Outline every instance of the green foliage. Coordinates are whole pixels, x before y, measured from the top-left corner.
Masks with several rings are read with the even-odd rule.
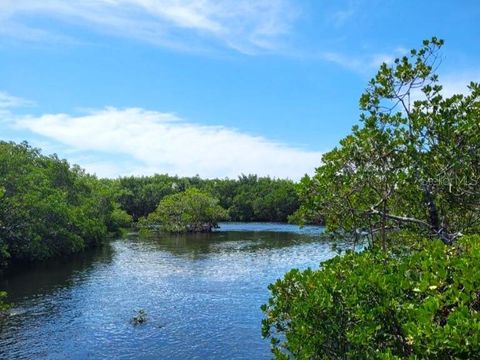
[[[161,231],[178,233],[183,232],[209,232],[217,226],[218,221],[226,219],[228,215],[225,209],[220,206],[217,199],[206,193],[194,188],[190,188],[183,192],[175,194],[169,195],[162,199],[155,211],[148,216],[146,223],[154,226],[159,224]]]
[[[436,71],[439,61],[438,52],[444,41],[435,38],[425,41],[419,50],[412,50],[410,55],[395,60],[392,67],[384,63],[360,99],[362,125],[352,128],[352,134],[343,139],[338,147],[324,155],[323,162],[313,177],[306,177],[301,181],[300,196],[302,207],[298,214],[309,217],[319,214],[324,216],[328,229],[332,232],[359,234],[368,233],[372,244],[376,238],[386,244],[389,233],[404,229],[427,236],[439,238],[446,243],[451,243],[460,235],[477,231],[480,225],[478,214],[480,207],[480,85],[470,83],[468,95],[457,95],[447,98],[442,95]]]
[[[340,141],[339,146],[324,155],[322,164],[313,177],[304,176],[299,185],[301,207],[291,218],[309,219],[324,216],[329,233],[360,241],[367,237],[371,246],[362,253],[348,253],[324,263],[321,270],[291,271],[270,287],[272,297],[264,307],[263,335],[271,338],[273,352],[278,359],[294,358],[307,359],[454,359],[478,358],[480,350],[480,237],[461,235],[477,233],[480,225],[480,86],[472,82],[467,95],[444,97],[435,72],[439,62],[438,52],[444,41],[433,38],[423,42],[423,46],[409,55],[395,60],[392,66],[383,64],[361,98],[361,126],[354,126],[350,135]]]
[[[228,210],[230,220],[235,221],[265,221],[286,222],[289,215],[298,209],[299,203],[295,185],[292,181],[251,175],[247,176],[243,175],[236,180],[220,179],[205,180],[198,177],[186,178],[164,175],[156,175],[147,177],[129,177],[111,180],[112,186],[118,188],[118,201],[123,209],[132,216],[134,221],[147,216],[154,211],[160,200],[169,195],[178,193],[190,188],[195,188],[208,193],[219,200],[219,205]]]
[[[177,177],[170,177],[167,175],[155,175],[151,177],[125,177],[112,181],[118,189],[117,198],[121,208],[131,215],[134,221],[146,216],[155,210],[160,200],[164,197],[186,188],[186,183],[182,183]]]
[[[109,233],[118,231],[119,227],[127,224],[128,216],[115,205],[112,189],[105,183],[87,174],[77,166],[71,167],[65,160],[61,160],[56,156],[42,156],[39,150],[31,147],[26,143],[19,144],[0,142],[0,262],[3,268],[10,261],[26,261],[43,260],[51,257],[71,254],[101,243]]]
[[[264,305],[263,335],[271,338],[273,352],[277,359],[295,358],[302,359],[391,359],[398,358],[435,359],[464,359],[477,358],[480,351],[480,236],[464,237],[453,246],[446,246],[439,241],[425,241],[421,250],[413,250],[405,256],[374,250],[357,253],[351,252],[323,263],[321,270],[292,270],[270,287],[271,295],[268,304]]]
[[[130,228],[132,221],[132,217],[125,212],[117,203],[114,203],[113,208],[108,218],[106,223],[109,230],[114,234],[120,234],[122,229]]]
[[[4,312],[10,308],[10,305],[6,303],[4,299],[7,297],[7,293],[4,291],[0,291],[0,316],[1,316],[3,312]]]
[[[230,206],[228,206],[231,219],[235,221],[265,221],[286,222],[289,215],[293,213],[299,206],[298,198],[295,187],[293,182],[286,180],[274,180],[270,178],[259,178],[253,175],[248,176],[241,176],[235,183],[235,189]]]

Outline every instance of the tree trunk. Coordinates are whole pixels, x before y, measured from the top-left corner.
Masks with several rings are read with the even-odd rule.
[[[427,207],[428,215],[428,220],[432,233],[436,236],[440,238],[445,244],[450,245],[453,243],[453,237],[448,233],[447,229],[443,228],[440,222],[440,218],[437,207],[433,198],[432,192],[431,185],[425,184],[424,183],[423,188],[425,203]]]

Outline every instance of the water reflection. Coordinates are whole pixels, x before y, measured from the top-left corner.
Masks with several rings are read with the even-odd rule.
[[[95,249],[89,250],[70,258],[52,260],[44,263],[40,263],[32,264],[26,267],[12,269],[2,278],[0,278],[0,288],[8,292],[9,295],[8,302],[15,302],[25,297],[45,295],[59,288],[66,288],[75,285],[75,282],[87,278],[98,263],[108,264],[112,261],[113,249],[110,243],[105,243],[100,247]]]
[[[113,241],[110,246],[72,261],[37,268],[12,275],[2,283],[16,303],[13,315],[0,320],[0,358],[62,358],[209,359],[255,359],[270,358],[268,341],[261,340],[260,331],[261,312],[259,308],[268,298],[267,286],[291,268],[317,267],[320,262],[333,256],[329,242],[320,238],[322,228],[302,230],[276,224],[236,225],[225,227],[216,233],[185,236],[140,236],[131,233],[127,238]],[[146,310],[149,320],[145,325],[134,327],[128,322],[140,307]]]
[[[308,226],[301,228],[295,225],[271,223],[223,223],[214,233],[187,234],[175,234],[171,235],[154,232],[140,233],[130,233],[131,238],[138,242],[142,242],[160,250],[165,250],[180,256],[187,256],[194,259],[213,253],[223,253],[243,251],[253,252],[286,248],[299,244],[316,243],[330,244],[331,240],[323,235],[324,227]]]

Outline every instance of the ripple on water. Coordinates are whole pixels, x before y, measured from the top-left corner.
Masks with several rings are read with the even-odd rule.
[[[0,321],[0,358],[76,358],[159,359],[255,359],[270,358],[268,341],[262,340],[260,334],[261,311],[258,307],[268,299],[267,286],[292,268],[318,267],[319,263],[333,256],[330,244],[315,237],[322,229],[299,230],[289,225],[269,224],[230,225],[222,227],[220,232],[206,236],[165,237],[142,239],[134,235],[111,242],[110,247],[74,264],[38,270],[9,278],[5,286],[16,305],[9,316]],[[146,309],[148,320],[145,325],[133,326],[129,321],[138,309]]]

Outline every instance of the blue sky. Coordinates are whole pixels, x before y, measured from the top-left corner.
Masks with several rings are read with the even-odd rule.
[[[359,119],[358,98],[382,61],[389,62],[420,44],[422,39],[437,36],[446,40],[440,74],[447,94],[465,91],[467,82],[480,79],[480,3],[476,1],[424,1],[241,0],[0,0],[0,140],[26,140],[102,176],[115,177],[121,175],[163,173],[209,177],[235,177],[243,172],[297,179],[320,164],[321,154],[334,147]]]

